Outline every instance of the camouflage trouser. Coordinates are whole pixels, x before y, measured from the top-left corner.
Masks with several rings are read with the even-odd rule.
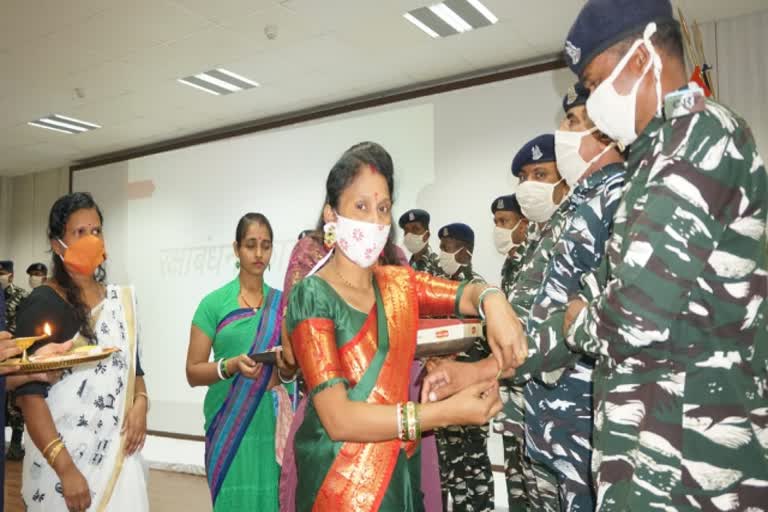
[[[6,396],[6,425],[11,427],[14,433],[23,433],[24,427],[24,419],[21,411],[15,404],[15,397],[13,392],[8,392]]]
[[[504,407],[493,423],[494,431],[501,434],[504,447],[505,461],[505,478],[506,482],[509,508],[510,512],[517,511],[536,510],[530,506],[531,492],[535,493],[534,481],[528,459],[525,454],[524,433],[523,388],[507,382],[501,382],[500,393]]]
[[[537,512],[558,512],[562,509],[559,497],[557,477],[545,466],[535,461],[529,460],[529,465],[530,471],[526,476],[526,487],[532,490],[531,494],[531,510]]]
[[[529,502],[528,493],[524,479],[524,465],[526,465],[524,449],[524,443],[520,437],[509,433],[503,433],[502,438],[504,449],[505,477],[508,500],[508,507],[510,512],[525,512],[529,510]]]
[[[536,510],[559,512],[584,512],[594,510],[595,505],[591,479],[591,441],[593,424],[591,366],[580,362],[575,368],[567,370],[553,388],[531,379],[525,387],[524,394],[526,405],[526,452],[532,461],[540,503]]]
[[[487,448],[489,429],[487,425],[482,427],[460,426],[453,426],[437,430],[436,435],[440,461],[441,479],[444,496],[449,492],[453,500],[452,511],[457,512],[490,512],[494,510],[494,484],[492,470]]]

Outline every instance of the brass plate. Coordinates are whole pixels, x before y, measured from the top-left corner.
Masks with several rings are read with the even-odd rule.
[[[43,361],[32,361],[25,363],[21,362],[20,358],[9,359],[0,363],[0,368],[5,367],[14,367],[18,366],[20,368],[14,374],[36,373],[70,368],[87,363],[98,361],[106,358],[116,352],[121,350],[114,347],[107,347],[97,354],[83,354],[82,356],[70,357],[77,352],[71,352],[63,355],[67,359],[58,359],[54,358]]]

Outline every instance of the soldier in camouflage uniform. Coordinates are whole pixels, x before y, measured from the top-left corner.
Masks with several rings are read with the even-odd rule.
[[[654,510],[768,510],[768,363],[766,217],[768,210],[768,176],[747,123],[723,106],[706,98],[699,87],[686,84],[681,35],[668,0],[588,0],[567,37],[566,52],[569,65],[592,91],[587,110],[602,132],[630,146],[627,169],[629,181],[616,215],[606,261],[593,280],[603,286],[584,294],[588,302],[573,301],[567,310],[568,344],[597,359],[594,372],[595,422],[593,462],[598,511]],[[634,85],[637,95],[622,96],[612,88],[618,76],[624,92]]]
[[[14,334],[16,325],[16,310],[19,304],[27,297],[28,293],[23,289],[17,286],[13,283],[14,271],[14,265],[12,261],[0,261],[0,286],[2,287],[6,304],[5,311],[7,331]]]
[[[498,252],[505,257],[501,275],[501,287],[505,294],[509,291],[517,275],[522,262],[526,247],[526,237],[529,223],[523,214],[515,194],[497,197],[490,206],[494,219],[494,242]]]
[[[429,240],[431,233],[429,228],[430,222],[430,214],[424,210],[418,209],[413,209],[404,213],[399,220],[399,226],[404,232],[404,245],[412,254],[409,263],[412,268],[417,271],[425,272],[438,277],[445,277],[439,265],[439,259],[437,254],[433,252],[429,244]]]
[[[542,282],[547,265],[555,243],[559,237],[569,213],[567,197],[569,188],[558,171],[556,163],[554,134],[545,134],[532,139],[521,148],[512,162],[512,174],[521,180],[516,196],[525,216],[531,221],[528,230],[528,242],[517,277],[506,293],[509,301],[523,325],[527,325],[528,317]],[[545,510],[545,503],[556,503],[558,499],[558,485],[556,476],[541,467],[533,467],[528,457],[521,457],[523,482],[531,511]],[[505,402],[504,413],[505,428],[520,439],[525,437],[524,414],[522,395],[513,395]],[[467,368],[454,367],[453,372],[474,382],[494,377],[499,369],[493,359],[487,359],[476,365],[476,374]],[[441,397],[451,394],[453,390],[448,389],[436,394]],[[501,381],[507,386],[515,385],[512,381]],[[451,379],[456,383],[461,379]]]
[[[534,235],[536,242],[530,245],[526,253],[517,279],[508,293],[508,299],[522,323],[526,325],[535,298],[541,285],[546,267],[556,240],[558,239],[569,213],[567,197],[570,189],[557,168],[554,136],[550,133],[534,138],[523,146],[512,161],[512,173],[521,181],[516,194],[525,216],[537,226],[528,235]],[[531,511],[546,510],[545,504],[556,501],[558,493],[557,480],[553,474],[530,458],[527,446],[528,440],[525,436],[526,417],[530,406],[520,396],[521,407],[505,408],[505,413],[517,423],[526,444],[526,456],[523,463],[523,476]]]
[[[494,482],[487,446],[489,425],[480,427],[472,426],[452,426],[440,429],[436,433],[440,455],[441,477],[444,487],[453,497],[453,511],[477,512],[494,510]],[[484,282],[483,278],[473,271],[471,258],[474,247],[474,232],[467,224],[456,223],[443,226],[438,233],[440,240],[440,264],[443,274],[453,281]],[[475,344],[468,352],[460,354],[455,358],[459,361],[476,361],[488,357],[490,351],[484,342],[478,338]],[[447,495],[442,502],[447,505]]]
[[[29,295],[26,291],[13,283],[14,271],[14,265],[12,261],[0,261],[0,285],[2,286],[5,303],[5,316],[7,331],[14,334],[16,326],[16,312],[18,305]],[[14,395],[9,392],[5,397],[7,417],[7,425],[12,428],[12,439],[6,454],[9,460],[23,460],[24,453],[22,445],[22,439],[24,428],[24,423],[22,413],[14,404]]]
[[[505,295],[509,292],[518,274],[527,247],[526,238],[529,223],[523,214],[515,194],[498,197],[491,205],[491,211],[494,217],[494,242],[499,253],[506,257],[501,272],[501,287]],[[528,510],[528,501],[523,480],[524,443],[520,421],[512,421],[503,410],[495,419],[493,423],[494,432],[501,434],[504,448],[504,466],[509,512],[524,511]],[[522,411],[522,387],[502,385],[499,390],[504,403],[514,402],[518,410]],[[522,418],[522,412],[518,417]]]
[[[548,255],[540,251],[538,258],[547,258],[539,290],[533,301],[526,328],[529,339],[529,358],[516,372],[515,382],[524,383],[526,447],[537,476],[543,475],[549,489],[549,482],[556,482],[558,493],[541,492],[538,510],[547,512],[570,511],[592,511],[594,506],[590,469],[592,426],[592,358],[568,351],[561,332],[567,300],[579,291],[581,276],[595,270],[602,260],[624,184],[624,160],[612,141],[594,130],[594,126],[586,114],[585,104],[590,93],[578,83],[563,98],[564,119],[555,136],[558,170],[573,191],[565,204],[565,215],[560,217],[559,225],[550,225],[553,245]],[[554,357],[557,347],[565,356]]]

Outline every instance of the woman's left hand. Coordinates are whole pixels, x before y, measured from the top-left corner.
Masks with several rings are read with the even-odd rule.
[[[520,321],[504,295],[500,293],[491,293],[485,297],[483,307],[486,317],[486,332],[489,345],[500,367],[504,371],[521,366],[526,360],[528,353],[528,346],[527,339]]]
[[[146,397],[141,396],[137,396],[124,422],[121,434],[125,434],[125,453],[129,456],[139,451],[143,448],[146,438],[147,426],[146,428],[147,405]]]
[[[427,374],[423,380],[421,395],[421,403],[435,402],[451,396],[459,391],[480,381],[483,373],[479,367],[479,363],[460,362],[444,359],[442,360],[430,360],[427,364]]]
[[[236,372],[241,374],[244,377],[251,379],[257,379],[261,374],[263,364],[254,362],[246,353],[239,356],[228,360],[227,361],[228,371],[232,376]],[[231,368],[230,364],[235,365],[236,370],[234,372],[229,368]]]

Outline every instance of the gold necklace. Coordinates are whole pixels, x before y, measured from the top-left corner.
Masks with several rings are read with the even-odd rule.
[[[264,300],[263,293],[258,304],[258,306],[254,307],[250,305],[241,291],[240,293],[240,297],[247,307],[254,310],[255,311],[259,310],[262,307],[263,303],[263,298]]]
[[[351,288],[356,289],[363,290],[367,290],[370,288],[366,287],[367,288],[356,286],[351,283],[346,279],[344,277],[338,269],[338,262],[337,264],[335,259],[334,262],[334,271],[341,281]],[[373,277],[371,274],[371,282]]]

